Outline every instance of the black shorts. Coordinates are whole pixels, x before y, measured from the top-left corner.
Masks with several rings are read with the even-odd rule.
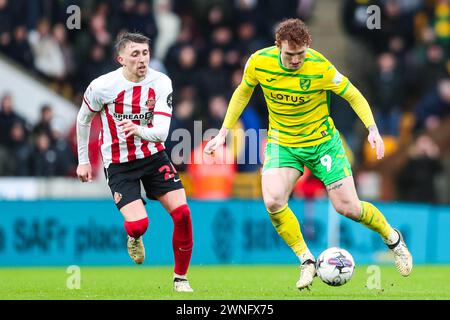
[[[165,151],[161,151],[146,158],[134,160],[126,163],[112,164],[104,171],[116,205],[119,210],[124,206],[129,203],[136,200],[141,199],[145,202],[141,196],[141,187],[140,182],[142,181],[146,194],[149,199],[156,199],[156,197],[162,195],[171,191],[183,188],[182,183],[178,174]]]

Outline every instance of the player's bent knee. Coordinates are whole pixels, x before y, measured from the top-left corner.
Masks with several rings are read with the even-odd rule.
[[[335,208],[338,213],[350,219],[355,220],[359,220],[361,210],[361,206],[359,204],[349,203],[340,203],[336,205],[335,204]]]
[[[191,220],[190,215],[190,210],[187,204],[183,204],[172,211],[170,214],[175,224],[176,223],[184,223]]]
[[[144,218],[136,221],[125,221],[124,224],[126,230],[128,235],[135,238],[138,238],[143,235],[146,231],[148,227],[148,216]]]
[[[193,246],[192,231],[192,226],[190,210],[187,204],[185,204],[180,206],[173,210],[170,214],[173,220],[175,230],[174,231],[174,236],[176,239],[177,245],[184,250],[187,251],[191,250]]]
[[[286,201],[284,201],[280,198],[274,198],[270,197],[266,199],[264,199],[264,200],[266,208],[269,212],[275,212],[280,210],[286,205]]]

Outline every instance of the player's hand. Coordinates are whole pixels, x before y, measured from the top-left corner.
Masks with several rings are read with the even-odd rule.
[[[79,180],[82,182],[92,182],[92,169],[90,164],[81,164],[83,165],[78,165],[76,172]]]
[[[226,136],[228,130],[224,128],[222,128],[219,132],[219,134],[207,143],[204,149],[205,154],[214,156],[215,151],[225,143]]]
[[[383,140],[380,135],[376,126],[371,126],[367,129],[369,129],[368,141],[373,149],[377,149],[376,150],[377,159],[382,159],[384,156],[384,144]]]
[[[139,131],[139,125],[135,124],[130,120],[126,119],[119,122],[118,124],[121,128],[122,132],[126,133],[125,134],[126,139],[127,138],[133,135],[138,135]]]

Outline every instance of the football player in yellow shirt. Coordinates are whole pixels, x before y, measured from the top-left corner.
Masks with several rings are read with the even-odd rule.
[[[311,38],[306,25],[300,19],[288,19],[278,25],[275,32],[275,46],[260,50],[251,55],[246,65],[242,81],[233,94],[220,133],[205,145],[204,153],[212,155],[219,146],[224,144],[227,133],[237,121],[248,102],[256,85],[260,85],[264,94],[269,115],[268,143],[265,152],[262,179],[262,190],[264,202],[270,218],[275,229],[300,260],[300,277],[296,284],[298,289],[309,288],[315,275],[315,259],[304,241],[297,218],[288,206],[288,199],[296,182],[301,176],[306,165],[325,185],[330,199],[337,212],[364,225],[379,234],[388,247],[394,252],[396,267],[401,275],[408,276],[412,269],[412,257],[399,231],[391,227],[381,212],[371,203],[359,200],[355,186],[350,165],[345,153],[339,133],[335,127],[329,111],[330,104],[329,93],[332,91],[347,100],[368,130],[368,141],[376,152],[377,159],[384,157],[384,145],[367,101],[354,85],[344,76],[320,53],[310,48]]]

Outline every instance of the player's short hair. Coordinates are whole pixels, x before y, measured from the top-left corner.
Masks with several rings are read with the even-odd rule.
[[[294,18],[286,19],[281,22],[276,26],[275,33],[275,44],[280,47],[282,41],[286,40],[290,43],[300,46],[310,46],[312,41],[308,28],[302,20]]]
[[[135,32],[135,33],[128,32],[124,32],[118,35],[116,42],[114,46],[117,54],[128,44],[131,42],[138,43],[145,43],[149,45],[150,47],[150,42],[151,42],[150,38],[149,38],[144,35],[140,33]]]

